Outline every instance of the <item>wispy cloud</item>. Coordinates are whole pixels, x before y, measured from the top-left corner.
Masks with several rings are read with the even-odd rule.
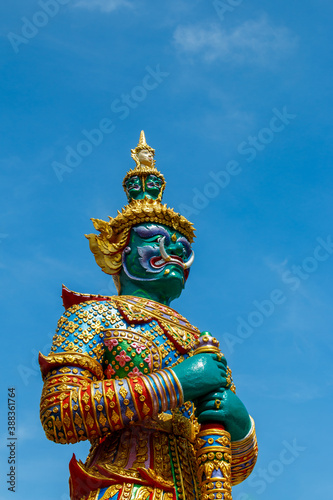
[[[95,9],[99,9],[103,12],[111,12],[123,7],[132,7],[132,3],[127,0],[79,0],[73,5],[76,7],[92,10]]]
[[[272,61],[291,54],[296,50],[298,43],[297,37],[287,28],[283,26],[273,26],[269,21],[267,16],[263,16],[256,20],[249,20],[231,30],[226,30],[217,24],[201,24],[186,26],[179,25],[176,29],[173,36],[174,42],[179,51],[189,56],[196,56],[201,58],[206,62],[213,62],[217,60],[239,64],[247,63],[261,65],[271,63]]]

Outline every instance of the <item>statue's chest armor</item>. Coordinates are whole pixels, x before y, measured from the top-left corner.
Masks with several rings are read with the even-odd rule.
[[[105,375],[109,378],[133,377],[142,374],[147,374],[160,369],[172,366],[190,351],[200,332],[174,310],[146,299],[128,296],[116,298],[113,302],[126,324],[126,328],[111,328],[104,331],[104,341],[105,351],[103,365]]]
[[[163,361],[170,352],[172,364],[176,361],[176,353],[174,353],[171,346],[163,345],[160,339],[161,335],[154,336],[155,331],[149,329],[149,324],[147,329],[140,328],[118,329],[110,329],[105,332],[104,343],[105,347],[104,362],[104,372],[108,378],[121,378],[130,376],[133,377],[142,374],[147,374],[159,369],[164,365]]]

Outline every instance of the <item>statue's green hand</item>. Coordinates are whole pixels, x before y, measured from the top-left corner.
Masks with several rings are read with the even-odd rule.
[[[192,401],[214,391],[216,391],[221,387],[225,387],[227,383],[226,380],[226,362],[225,358],[218,360],[217,355],[210,353],[201,353],[188,358],[176,366],[172,367],[172,369],[177,376],[182,386],[185,401]]]
[[[231,440],[235,441],[245,438],[251,427],[251,423],[249,415],[244,405],[238,397],[231,390],[222,388],[222,389],[207,395],[197,401],[196,414],[199,422],[203,424],[210,423],[219,423],[224,425],[226,430],[231,434]]]

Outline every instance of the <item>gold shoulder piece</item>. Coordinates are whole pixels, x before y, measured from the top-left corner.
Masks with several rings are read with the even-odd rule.
[[[49,356],[45,356],[39,352],[39,362],[42,375],[43,379],[50,370],[56,367],[65,365],[72,366],[78,366],[82,368],[88,369],[91,373],[99,378],[103,378],[103,370],[101,364],[97,361],[93,359],[88,355],[80,353],[72,352],[68,352],[64,353],[53,354],[52,352]]]

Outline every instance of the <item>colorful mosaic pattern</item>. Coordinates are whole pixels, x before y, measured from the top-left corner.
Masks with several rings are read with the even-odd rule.
[[[41,401],[41,420],[47,437],[53,441],[63,443],[73,443],[87,439],[92,440],[99,436],[121,429],[127,426],[172,409],[183,404],[183,396],[180,384],[172,370],[168,369],[138,378],[127,378],[115,380],[91,381],[93,376],[85,377],[80,374],[74,373],[75,367],[68,367],[68,372],[65,376],[58,370],[52,371],[46,378]]]
[[[198,488],[198,467],[194,446],[199,430],[192,403],[183,401],[181,386],[171,367],[191,355],[199,331],[172,309],[149,300],[133,297],[113,297],[106,300],[91,300],[70,306],[59,321],[50,354],[40,357],[44,386],[41,403],[41,418],[47,438],[60,443],[74,443],[88,438],[93,445],[85,464],[71,460],[71,500],[154,500],[198,500],[201,494]],[[248,476],[254,466],[257,448],[254,427],[245,439],[231,444],[232,463],[231,470],[232,484],[237,484]]]
[[[198,466],[198,478],[201,490],[202,500],[232,500],[231,493],[231,449],[230,434],[222,428],[209,426],[209,429],[201,429],[197,437],[196,446],[196,454]]]
[[[235,441],[231,443],[232,461],[232,485],[238,484],[245,480],[251,473],[256,463],[258,452],[258,448],[254,422],[251,416],[251,428],[248,434],[241,441]]]

